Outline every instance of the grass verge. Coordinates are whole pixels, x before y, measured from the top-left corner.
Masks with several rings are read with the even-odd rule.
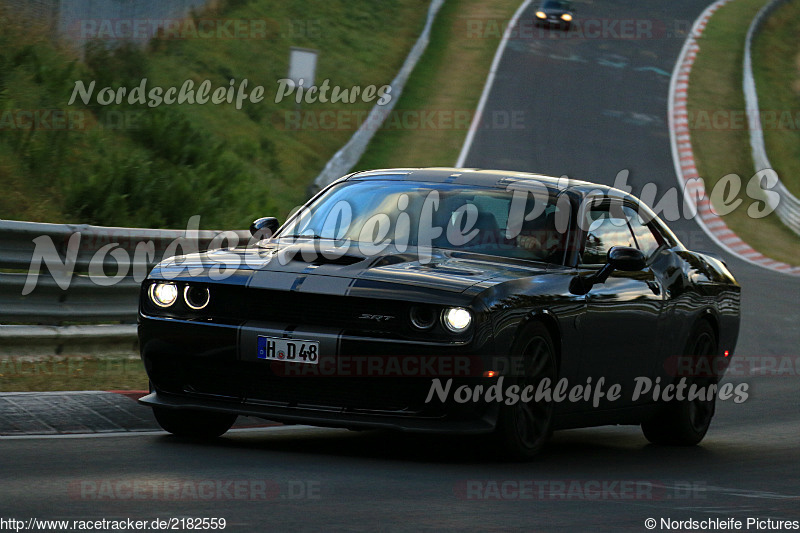
[[[0,359],[0,392],[55,391],[86,390],[148,390],[148,380],[141,360],[137,358],[114,357],[50,357],[30,361],[14,358]]]
[[[0,3],[0,187],[0,216],[9,219],[138,227],[185,228],[189,216],[200,214],[202,228],[246,228],[256,216],[272,215],[282,217],[306,199],[306,188],[336,150],[346,142],[352,131],[295,121],[298,108],[314,117],[330,107],[349,114],[368,110],[375,102],[353,97],[352,87],[384,86],[392,81],[422,29],[429,0],[398,0],[375,6],[374,0],[331,0],[323,3],[300,0],[225,0],[194,18],[266,23],[266,29],[244,38],[157,38],[144,48],[121,45],[111,52],[102,46],[89,46],[82,61],[68,46],[55,42],[49,30],[19,19]],[[196,92],[203,81],[210,80],[212,88],[228,88],[231,80],[265,88],[261,103],[245,102],[240,110],[232,103],[159,105],[120,103],[100,105],[94,96],[88,104],[79,99],[68,105],[77,80],[96,82],[95,95],[103,88],[133,90],[145,77],[147,92],[154,88],[182,87],[188,79],[194,82]],[[280,79],[287,77],[289,49],[294,46],[320,50],[315,81],[329,80],[332,99],[334,86],[348,91],[348,103],[295,103],[293,96],[276,103]],[[53,120],[57,112],[68,117],[56,126]],[[30,114],[38,120],[32,128]]]
[[[455,164],[479,100],[494,55],[502,37],[503,29],[521,3],[521,0],[450,0],[444,4],[435,21],[429,46],[417,65],[394,111],[374,137],[355,169],[399,167],[451,166]]]
[[[762,126],[764,131],[766,151],[771,163],[785,185],[795,196],[800,197],[800,39],[800,2],[794,1],[782,5],[771,15],[754,40],[752,57],[754,74],[759,98],[759,106],[762,110]]]
[[[768,257],[794,265],[800,265],[800,239],[780,221],[774,213],[759,219],[749,217],[746,210],[755,201],[746,194],[746,185],[754,172],[749,142],[749,133],[746,122],[734,122],[735,117],[745,117],[745,104],[742,87],[742,65],[745,37],[751,21],[764,4],[764,0],[738,0],[721,7],[710,20],[699,43],[700,49],[691,72],[688,100],[692,144],[699,174],[704,178],[707,191],[712,191],[721,178],[729,174],[736,174],[742,178],[742,186],[735,196],[742,200],[738,207],[723,217],[727,225],[752,247]],[[712,117],[721,117],[725,119],[714,121]],[[714,201],[715,209],[722,207]],[[733,204],[732,198],[725,203]]]

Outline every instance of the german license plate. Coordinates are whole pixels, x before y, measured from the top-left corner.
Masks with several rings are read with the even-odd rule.
[[[261,359],[310,364],[318,364],[320,355],[319,346],[319,342],[313,341],[259,336],[257,357]]]

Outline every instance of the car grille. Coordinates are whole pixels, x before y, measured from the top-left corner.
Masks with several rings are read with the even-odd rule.
[[[215,304],[214,314],[235,319],[254,320],[332,327],[357,327],[361,330],[386,331],[400,332],[408,328],[408,304],[393,300],[356,298],[352,297],[233,287],[226,287],[224,291],[217,291],[214,296]],[[378,315],[391,318],[378,321],[361,317],[364,315]]]

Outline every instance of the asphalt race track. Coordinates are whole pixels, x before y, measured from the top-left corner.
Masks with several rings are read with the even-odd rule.
[[[650,446],[636,427],[613,427],[559,432],[544,455],[530,464],[505,463],[471,440],[293,427],[236,430],[211,443],[192,442],[152,433],[55,438],[0,439],[0,517],[84,519],[226,518],[228,531],[432,531],[446,529],[493,531],[646,531],[646,518],[671,520],[800,519],[800,458],[797,441],[800,434],[800,398],[796,368],[785,375],[733,376],[730,381],[749,383],[749,398],[745,403],[719,402],[710,432],[699,447],[674,448]],[[662,191],[677,185],[671,157],[666,112],[669,77],[684,39],[670,32],[688,28],[706,5],[702,1],[579,2],[579,18],[655,20],[665,31],[644,39],[510,39],[485,111],[517,112],[525,127],[479,130],[465,166],[533,171],[612,184],[619,170],[628,169],[634,194],[651,181]],[[689,247],[722,253],[743,287],[743,317],[736,357],[797,358],[800,279],[750,265],[718,249],[691,219],[669,223]],[[522,19],[533,19],[532,6]]]

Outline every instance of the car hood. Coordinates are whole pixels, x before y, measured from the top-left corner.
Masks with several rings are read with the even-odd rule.
[[[194,281],[239,284],[260,288],[312,291],[327,293],[343,293],[357,287],[375,286],[379,284],[398,284],[461,293],[473,288],[484,288],[506,280],[546,273],[549,265],[523,260],[436,249],[421,254],[411,247],[403,252],[387,248],[379,255],[369,256],[351,249],[335,251],[312,243],[296,243],[285,245],[275,243],[265,246],[245,249],[221,250],[175,257],[163,261],[152,270],[150,277],[168,279],[192,278]]]

